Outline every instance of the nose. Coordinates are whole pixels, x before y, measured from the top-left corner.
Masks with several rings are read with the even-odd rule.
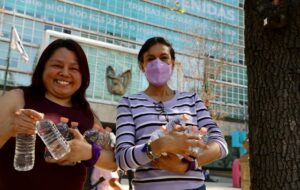
[[[69,74],[69,68],[65,66],[66,67],[63,67],[60,73],[60,75],[64,76],[68,76]]]

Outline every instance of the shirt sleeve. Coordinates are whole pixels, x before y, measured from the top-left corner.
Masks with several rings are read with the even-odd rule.
[[[220,159],[225,157],[228,153],[228,149],[227,144],[224,138],[224,136],[220,129],[217,125],[212,119],[206,107],[203,102],[199,97],[198,95],[195,95],[195,101],[197,116],[197,122],[199,127],[206,127],[207,129],[207,134],[208,138],[207,141],[210,142],[214,141],[215,142],[219,145],[221,151],[221,155]]]
[[[131,111],[129,99],[127,97],[123,97],[120,101],[117,107],[117,112],[116,135],[116,161],[118,165],[122,170],[126,171],[131,169],[135,169],[150,162],[151,160],[147,155],[142,149],[144,148],[145,144],[135,145],[135,130],[136,126],[134,122],[132,113]]]

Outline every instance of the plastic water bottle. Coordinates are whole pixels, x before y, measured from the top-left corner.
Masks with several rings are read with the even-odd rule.
[[[190,117],[186,114],[182,114],[184,115],[177,116],[172,119],[164,126],[162,126],[158,129],[153,132],[150,137],[149,142],[151,142],[166,135],[168,132],[173,131],[177,124],[178,125],[185,126],[185,120],[186,122],[189,118]],[[161,154],[165,156],[168,154],[164,152]],[[180,155],[176,155],[180,158],[182,158],[182,156]]]
[[[58,160],[70,152],[70,147],[67,141],[66,140],[59,131],[53,122],[49,120],[42,120],[37,122],[36,121],[37,131],[38,135],[39,135],[49,151],[54,159]]]
[[[69,127],[67,123],[68,123],[69,119],[64,117],[61,117],[60,120],[60,124],[59,122],[56,126],[57,128],[65,139],[68,141],[72,139],[73,139],[73,137],[69,131],[69,129],[68,131]]]
[[[60,119],[60,123],[57,124],[56,127],[65,139],[66,140],[68,141],[72,139],[73,137],[70,133],[68,129],[69,127],[67,123],[68,123],[69,119],[65,117],[61,117]],[[53,159],[54,159],[48,149],[46,148],[45,150],[44,157],[47,162],[47,160],[49,161]]]
[[[192,126],[187,129],[187,133],[192,134],[198,137],[199,137],[199,138],[202,142],[203,143],[207,143],[207,128],[203,127],[199,129],[195,126]],[[197,155],[200,155],[202,153],[203,149],[199,147],[190,147],[189,149],[194,153]]]
[[[189,119],[189,116],[187,114],[183,114],[183,115],[178,116],[169,121],[165,126],[161,126],[160,129],[156,130],[152,133],[149,141],[151,142],[163,136],[168,132],[172,131],[175,127],[177,125],[185,126],[185,121]]]
[[[112,133],[110,128],[106,127],[105,129],[96,124],[95,124],[93,128],[85,131],[83,135],[86,141],[90,143],[95,143],[99,145],[103,148],[106,149],[110,149],[114,147],[115,146],[116,138],[114,134]]]
[[[77,122],[71,122],[71,128],[76,129],[78,129],[79,123]],[[72,136],[72,138],[73,138],[73,137]]]
[[[15,170],[22,171],[28,171],[32,169],[34,165],[35,157],[35,147],[36,135],[20,134],[19,133],[16,137],[15,153],[14,158],[14,166]]]

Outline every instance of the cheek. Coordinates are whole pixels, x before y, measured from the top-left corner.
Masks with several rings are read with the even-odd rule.
[[[49,74],[48,72],[44,72],[42,76],[43,83],[47,83],[47,81],[49,81]],[[47,79],[48,79],[48,80],[47,80]]]
[[[145,63],[145,61],[142,65],[142,71],[145,72],[148,64],[150,62]]]
[[[45,79],[49,77],[53,77],[59,73],[61,71],[58,69],[48,68],[47,70],[46,68],[43,74],[43,78],[45,78]]]
[[[78,82],[78,85],[81,86],[82,82],[82,75],[81,74],[77,74],[79,75],[75,75],[77,76],[75,77],[77,82]]]

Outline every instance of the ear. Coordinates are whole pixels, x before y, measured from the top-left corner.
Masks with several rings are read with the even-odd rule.
[[[178,63],[174,60],[171,61],[172,65],[172,69],[176,68],[175,67],[175,64]]]
[[[116,76],[114,69],[113,70],[112,66],[108,66],[106,70],[106,75],[110,77],[112,77]]]
[[[139,65],[140,70],[143,72],[145,72],[144,66],[143,62],[140,62]]]

